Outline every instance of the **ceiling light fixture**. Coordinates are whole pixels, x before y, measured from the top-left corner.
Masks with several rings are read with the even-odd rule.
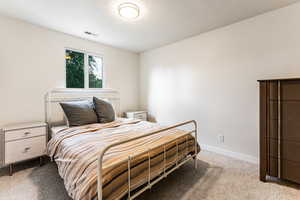
[[[122,17],[126,19],[131,20],[138,18],[140,14],[140,10],[138,6],[136,4],[128,2],[120,4],[118,8],[119,14]]]

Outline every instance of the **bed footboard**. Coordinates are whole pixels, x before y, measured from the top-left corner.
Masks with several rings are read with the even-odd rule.
[[[193,134],[195,139],[194,146],[194,153],[191,155],[186,155],[183,159],[179,160],[178,157],[178,143],[176,138],[170,142],[176,142],[176,164],[175,164],[167,169],[166,164],[166,145],[164,145],[164,159],[163,163],[164,169],[162,174],[157,177],[152,181],[151,178],[151,164],[150,153],[151,149],[148,150],[149,157],[148,162],[148,183],[146,183],[146,186],[142,187],[132,195],[131,192],[132,188],[131,187],[131,161],[132,157],[130,155],[128,158],[128,199],[130,200],[134,199],[145,191],[149,189],[154,185],[164,178],[165,178],[171,173],[190,160],[194,159],[194,165],[197,169],[197,159],[196,159],[198,152],[198,148],[197,137],[198,139],[197,130],[197,124],[196,120],[186,121],[187,122],[180,123],[158,130],[133,138],[126,140],[110,144],[102,151],[98,157],[98,171],[97,184],[98,200],[103,200],[103,173],[102,169],[103,163],[103,158],[106,152],[113,147],[127,143],[136,140],[152,135],[156,134],[172,129],[188,125],[189,124],[193,125],[193,129],[182,136],[187,136]],[[143,152],[139,154],[135,154],[136,157],[147,152]]]

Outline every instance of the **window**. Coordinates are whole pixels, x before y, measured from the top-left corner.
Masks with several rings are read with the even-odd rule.
[[[66,67],[66,87],[69,88],[102,88],[103,86],[103,59],[100,57],[95,55],[74,50],[71,50],[67,49],[65,53]]]

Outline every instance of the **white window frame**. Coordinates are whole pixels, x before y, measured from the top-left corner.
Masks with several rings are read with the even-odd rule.
[[[105,78],[104,61],[103,56],[97,53],[93,53],[88,51],[65,47],[64,50],[64,55],[65,71],[65,88],[68,89],[102,89],[100,88],[89,88],[89,75],[88,71],[89,69],[88,60],[88,56],[93,56],[101,58],[102,62],[102,67],[101,71],[102,75],[102,88],[105,88],[106,84]],[[67,83],[66,70],[66,57],[65,59],[66,51],[68,50],[77,52],[85,54],[84,55],[84,88],[67,88],[66,81]]]

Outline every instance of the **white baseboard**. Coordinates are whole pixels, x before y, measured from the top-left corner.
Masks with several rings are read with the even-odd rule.
[[[213,152],[230,157],[240,160],[242,160],[250,163],[257,164],[259,163],[259,161],[257,157],[252,156],[245,154],[231,151],[217,147],[204,144],[200,144],[200,147],[204,150],[210,151]]]

